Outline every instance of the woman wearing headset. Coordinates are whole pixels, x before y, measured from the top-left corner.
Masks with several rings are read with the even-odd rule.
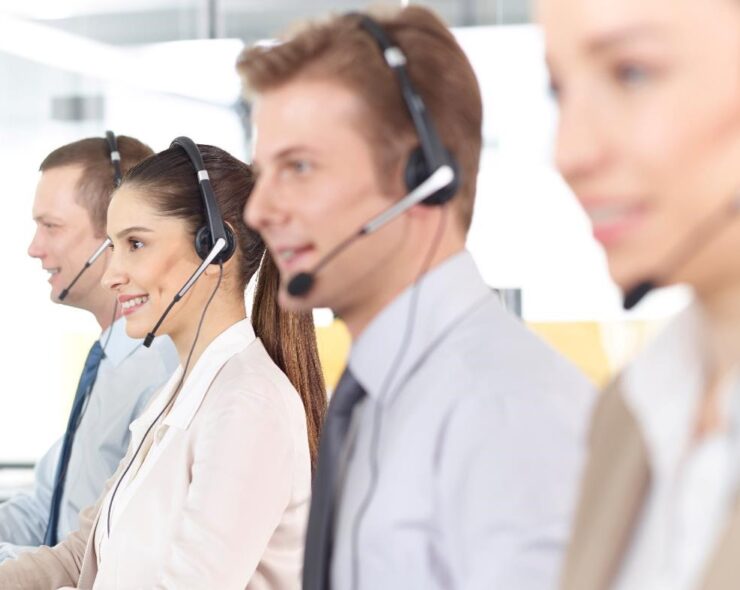
[[[80,530],[55,547],[28,554],[0,571],[0,587],[57,588],[62,585],[105,590],[141,588],[194,589],[298,589],[311,480],[311,469],[326,401],[310,315],[283,313],[276,304],[277,271],[259,236],[245,226],[241,215],[254,182],[250,168],[216,147],[199,146],[226,227],[234,234],[234,253],[221,264],[211,264],[165,318],[157,333],[170,335],[178,351],[182,366],[133,425],[130,449],[96,507],[83,512]],[[208,225],[196,170],[181,145],[174,145],[131,169],[114,196],[108,212],[108,232],[115,250],[102,282],[118,294],[130,337],[143,338],[159,320],[171,302],[212,248],[211,238],[198,229]],[[244,295],[247,282],[260,269],[251,320],[246,318]],[[200,232],[200,243],[196,254],[195,239]]]
[[[549,66],[560,109],[556,164],[591,218],[595,236],[605,248],[611,275],[633,301],[652,284],[688,283],[695,293],[693,304],[605,391],[593,422],[590,461],[586,471],[575,528],[561,583],[566,590],[623,589],[735,589],[740,579],[740,401],[740,206],[740,0],[540,0],[539,11],[546,35]]]

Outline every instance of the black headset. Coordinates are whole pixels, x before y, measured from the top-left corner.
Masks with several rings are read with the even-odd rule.
[[[234,255],[236,243],[232,230],[224,223],[200,150],[193,140],[187,137],[178,137],[170,143],[170,148],[177,146],[183,149],[189,158],[196,172],[206,220],[206,224],[200,227],[196,232],[194,243],[195,250],[202,262],[179,291],[175,295],[153,328],[146,336],[143,343],[145,347],[150,347],[158,330],[173,307],[185,294],[189,290],[210,264],[217,264],[221,266]]]
[[[385,61],[395,74],[400,84],[401,92],[419,139],[419,146],[410,152],[405,168],[404,178],[407,189],[411,191],[425,181],[440,167],[446,165],[453,169],[455,179],[449,184],[420,202],[425,205],[441,205],[447,203],[456,193],[460,186],[460,170],[454,156],[446,149],[439,136],[423,100],[416,90],[406,67],[407,59],[400,47],[377,21],[368,15],[360,13],[350,13],[348,17],[357,18],[360,27],[372,37],[381,50]]]
[[[195,250],[201,260],[205,260],[219,239],[225,239],[226,246],[211,260],[211,264],[224,263],[232,257],[236,248],[236,242],[232,230],[225,224],[212,187],[200,150],[194,141],[187,137],[181,136],[172,141],[170,148],[178,146],[185,151],[196,171],[203,203],[206,223],[197,230],[195,237]]]
[[[118,188],[122,181],[121,157],[117,142],[117,137],[113,131],[107,130],[105,133],[105,137],[109,151],[110,158],[114,173],[113,177],[114,187]],[[102,254],[107,249],[111,241],[107,238],[95,251],[85,263],[78,273],[68,286],[63,289],[58,297],[59,301],[63,301],[68,295],[70,291],[85,272]]]
[[[114,185],[117,189],[122,181],[121,157],[117,142],[117,138],[114,132],[108,129],[105,134],[109,150],[111,162],[114,169]]]
[[[425,103],[415,89],[405,66],[407,60],[404,54],[377,21],[362,13],[348,13],[347,18],[356,19],[360,27],[372,37],[379,47],[386,62],[398,78],[402,95],[418,137],[420,145],[410,152],[405,168],[404,177],[408,194],[395,204],[374,217],[327,253],[311,270],[298,273],[289,280],[287,290],[290,295],[297,297],[305,296],[313,287],[317,273],[333,259],[360,238],[376,231],[417,204],[432,206],[444,205],[455,195],[460,185],[460,172],[455,158],[444,146],[427,111]]]

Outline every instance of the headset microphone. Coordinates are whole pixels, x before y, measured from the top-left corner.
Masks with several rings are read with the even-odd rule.
[[[159,328],[175,304],[183,297],[196,281],[214,261],[227,245],[227,241],[223,238],[219,238],[214,246],[206,257],[180,290],[177,292],[168,306],[151,331],[146,335],[143,345],[148,348],[152,343]]]
[[[373,233],[382,227],[425,199],[452,184],[455,179],[455,173],[452,167],[448,165],[442,165],[428,178],[403,198],[365,224],[361,228],[338,245],[322,258],[310,272],[300,272],[289,280],[287,290],[290,295],[296,297],[305,296],[311,289],[315,281],[316,274],[329,262],[359,238]]]
[[[84,273],[102,254],[111,244],[110,238],[106,238],[103,243],[99,246],[89,259],[85,263],[82,268],[68,286],[62,290],[59,296],[59,301],[63,301],[67,296],[76,283]]]
[[[740,193],[696,228],[688,237],[666,266],[668,270],[663,276],[668,277],[690,260],[709,241],[716,235],[716,231],[726,224],[733,220],[734,216],[740,212]],[[640,282],[625,292],[623,299],[623,308],[628,311],[635,307],[643,298],[656,288],[662,286],[663,280],[655,277],[650,277]]]
[[[113,179],[115,188],[119,187],[122,180],[121,157],[115,133],[113,131],[107,130],[105,139],[108,147],[111,163],[114,172]],[[63,301],[67,296],[72,288],[85,272],[99,257],[111,243],[108,237],[92,255],[86,262],[72,281],[67,287],[63,289],[58,298],[59,301]]]

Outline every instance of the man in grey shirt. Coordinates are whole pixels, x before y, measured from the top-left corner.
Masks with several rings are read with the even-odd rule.
[[[481,144],[481,101],[478,85],[468,59],[444,24],[430,10],[414,5],[375,20],[357,13],[314,24],[271,48],[257,47],[242,54],[239,67],[254,101],[256,187],[246,208],[246,221],[262,233],[282,273],[281,305],[290,308],[331,307],[347,324],[353,340],[348,367],[333,395],[324,428],[307,534],[304,567],[304,589],[541,589],[554,587],[567,538],[582,460],[584,433],[593,396],[585,378],[501,308],[464,245],[472,214]]]
[[[104,251],[98,260],[85,271],[64,298],[63,303],[93,313],[103,333],[91,349],[74,403],[67,434],[53,445],[37,464],[33,488],[0,505],[0,562],[27,549],[61,540],[77,527],[79,511],[96,501],[106,480],[112,475],[128,446],[130,422],[140,413],[155,390],[166,381],[178,363],[176,351],[170,340],[165,338],[148,350],[126,335],[124,318],[120,318],[115,295],[100,285],[108,254]],[[98,249],[105,238],[105,217],[116,176],[151,154],[152,150],[134,138],[121,136],[110,145],[102,138],[88,138],[57,148],[44,159],[33,206],[36,230],[28,251],[50,275],[51,299],[56,302],[94,251]]]

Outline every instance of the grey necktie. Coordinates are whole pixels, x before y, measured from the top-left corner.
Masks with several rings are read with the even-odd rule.
[[[345,370],[333,395],[329,406],[320,444],[318,465],[315,477],[307,531],[303,573],[303,590],[326,590],[330,588],[330,567],[333,542],[333,525],[335,509],[335,496],[339,466],[339,459],[344,445],[354,406],[365,396],[365,392],[349,371]]]

